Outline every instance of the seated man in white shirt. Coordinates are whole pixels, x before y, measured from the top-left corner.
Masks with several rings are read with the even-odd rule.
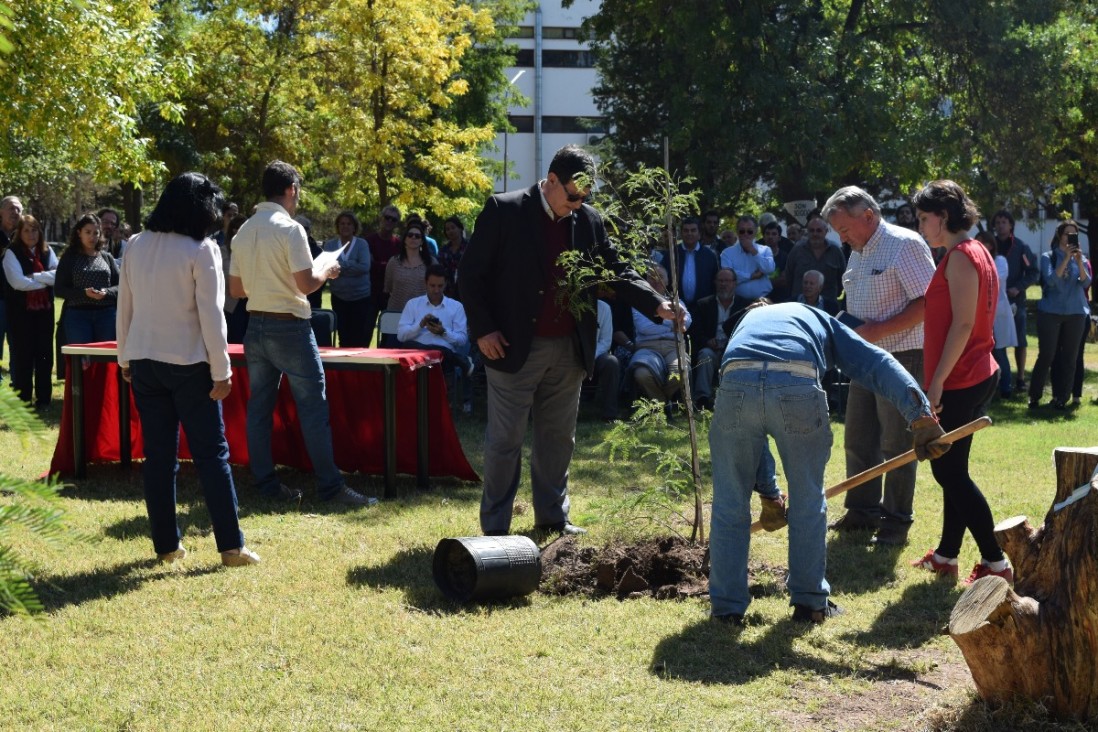
[[[443,368],[448,371],[454,369],[467,373],[471,372],[471,361],[468,356],[469,344],[467,324],[464,308],[461,303],[445,296],[446,272],[442,265],[432,265],[426,268],[426,295],[413,298],[404,306],[397,330],[397,338],[405,349],[438,350],[443,354]]]

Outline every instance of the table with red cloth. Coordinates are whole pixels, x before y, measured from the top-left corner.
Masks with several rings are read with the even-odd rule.
[[[395,472],[417,475],[420,487],[426,487],[428,475],[480,481],[463,451],[452,421],[438,351],[321,348],[336,463],[343,471],[385,475],[385,497],[392,497]],[[62,420],[49,473],[82,478],[86,462],[121,461],[125,466],[131,458],[144,456],[139,417],[128,385],[121,379],[115,342],[63,347],[68,360]],[[245,465],[249,463],[246,435],[246,404],[250,385],[242,345],[230,344],[233,388],[222,404],[231,463]],[[306,471],[311,470],[288,381],[283,378],[273,421],[272,446],[274,462]],[[191,457],[181,429],[179,457]],[[82,418],[83,430],[74,428],[76,418]]]

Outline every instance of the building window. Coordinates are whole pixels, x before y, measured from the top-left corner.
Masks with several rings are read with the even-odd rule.
[[[556,40],[561,39],[576,40],[579,36],[579,28],[571,27],[543,27],[542,38]]]
[[[581,37],[579,28],[573,27],[542,27],[542,39],[560,40],[562,39],[569,40],[574,40]],[[535,30],[533,26],[519,26],[515,30],[515,32],[508,37],[520,39],[533,39],[535,36]]]
[[[514,129],[516,133],[534,133],[534,120],[533,116],[529,116],[509,115],[508,120]]]
[[[586,50],[542,50],[542,66],[548,68],[594,68],[594,52]],[[515,67],[534,67],[534,49],[521,49],[517,51],[515,63]]]
[[[542,133],[588,134],[608,133],[608,127],[605,119],[600,117],[552,116],[542,116]],[[513,115],[508,118],[516,133],[534,133],[534,117],[527,115]]]

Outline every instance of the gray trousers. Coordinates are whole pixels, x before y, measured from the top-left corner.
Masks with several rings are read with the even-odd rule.
[[[487,367],[487,424],[485,438],[482,499],[480,517],[482,531],[508,532],[521,473],[521,455],[528,422],[532,416],[533,432],[530,465],[534,522],[537,526],[554,524],[569,519],[568,475],[575,444],[575,432],[581,384],[585,376],[574,337],[559,338],[535,338],[528,359],[518,373],[506,373]]]
[[[891,402],[854,381],[850,385],[845,417],[846,476],[852,476],[905,452],[912,448],[912,439],[906,420]],[[884,481],[879,477],[845,493],[845,508],[850,512],[901,524],[910,524],[913,520],[913,501],[916,479],[917,461],[885,474]],[[920,348],[892,353],[899,362],[919,383],[923,384],[923,353]]]

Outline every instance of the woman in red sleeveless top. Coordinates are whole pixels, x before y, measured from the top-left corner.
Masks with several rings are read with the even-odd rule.
[[[997,387],[999,372],[992,354],[994,346],[993,325],[998,293],[998,274],[988,250],[967,234],[980,214],[965,192],[954,181],[940,180],[927,184],[913,199],[922,235],[931,247],[945,249],[925,296],[924,353],[926,392],[944,430],[951,431],[983,415]],[[933,475],[943,489],[944,511],[942,536],[938,547],[911,564],[954,579],[958,576],[958,558],[966,527],[972,534],[983,556],[964,583],[994,574],[1013,583],[1013,574],[994,535],[994,519],[985,498],[968,473],[972,436],[956,441],[949,452],[930,463]]]

